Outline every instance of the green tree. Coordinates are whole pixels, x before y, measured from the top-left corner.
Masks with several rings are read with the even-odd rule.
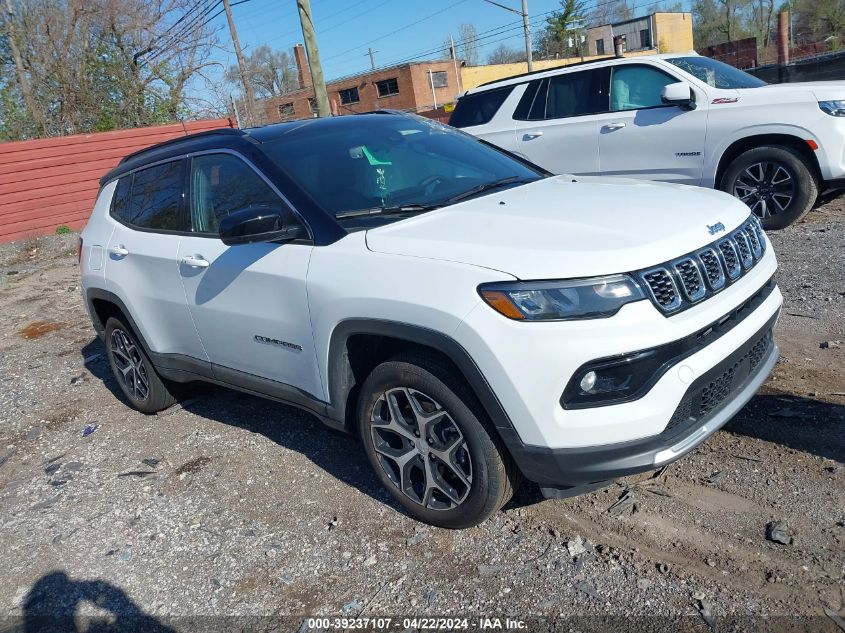
[[[573,56],[578,54],[581,34],[585,32],[588,16],[584,0],[560,0],[560,9],[546,18],[546,25],[536,39],[535,45],[539,57],[544,57],[548,58],[564,56]]]
[[[2,16],[5,37],[0,45],[0,139],[17,140],[46,134],[50,136],[92,132],[172,121],[187,115],[190,111],[188,92],[191,81],[210,63],[208,58],[215,39],[211,28],[201,22],[176,21],[197,4],[193,0],[30,0],[16,0]],[[23,71],[35,108],[23,108],[25,96],[16,75],[19,69]],[[11,33],[19,55],[10,56]],[[32,109],[45,123],[34,121]]]
[[[246,57],[247,80],[253,87],[256,97],[265,98],[284,94],[299,88],[297,71],[291,55],[286,51],[273,50],[268,45],[263,45],[256,48],[252,54]],[[233,65],[226,70],[225,79],[236,86],[241,84],[239,66]]]

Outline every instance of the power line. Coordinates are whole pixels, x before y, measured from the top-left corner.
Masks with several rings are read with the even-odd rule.
[[[165,62],[172,58],[179,51],[175,51],[170,55],[161,59],[170,47],[177,44],[181,38],[189,33],[193,30],[200,30],[215,19],[226,10],[221,8],[207,19],[202,19],[222,4],[222,0],[212,0],[213,4],[208,7],[202,14],[194,18],[192,22],[188,24],[170,39],[168,43],[159,46],[153,51],[145,62],[147,64],[157,60]],[[233,7],[252,1],[250,0],[240,0],[232,2],[230,6]],[[198,23],[201,19],[203,23]]]
[[[365,45],[370,45],[414,26],[420,23],[454,8],[455,7],[468,1],[469,0],[459,0],[448,6],[411,23],[407,24],[392,31],[362,44],[358,45],[326,58],[326,61],[345,55],[347,53],[358,50]]]

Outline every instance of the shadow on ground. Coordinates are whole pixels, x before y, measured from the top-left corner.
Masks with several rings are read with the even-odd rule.
[[[329,474],[380,502],[400,511],[401,507],[385,490],[370,466],[358,441],[354,438],[328,428],[312,415],[293,407],[263,398],[208,384],[197,383],[180,387],[179,402],[176,406],[196,415],[224,424],[262,435],[279,445],[302,454]],[[84,366],[103,383],[115,398],[130,406],[114,378],[108,364],[104,344],[97,337],[81,349],[82,358],[90,359]],[[158,415],[168,415],[170,409]]]
[[[118,587],[102,580],[86,581],[75,581],[62,571],[53,571],[43,576],[34,584],[23,603],[22,631],[26,633],[73,633],[85,631],[89,633],[113,633],[143,631],[147,633],[175,633],[173,629],[147,614],[130,599],[125,592]],[[79,611],[84,602],[96,606],[96,616],[81,616]],[[91,613],[89,604],[85,612]]]
[[[724,427],[726,431],[779,444],[797,450],[845,463],[845,406],[792,395],[761,394],[753,398],[739,414]]]

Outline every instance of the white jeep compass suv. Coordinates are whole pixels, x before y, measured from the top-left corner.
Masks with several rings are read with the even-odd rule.
[[[845,187],[845,83],[839,81],[771,85],[722,62],[696,55],[667,54],[626,58],[612,58],[552,69],[492,82],[468,91],[459,101],[449,123],[496,144],[558,174],[614,175],[720,188],[745,202],[761,219],[766,229],[781,228],[800,219],[811,209],[821,189]]]
[[[206,381],[283,401],[310,411],[329,426],[359,434],[368,459],[386,488],[415,518],[456,529],[477,524],[505,503],[522,477],[538,483],[547,496],[565,496],[595,488],[618,476],[656,469],[684,455],[726,423],[755,392],[771,370],[778,353],[771,333],[783,299],[774,281],[776,259],[757,220],[743,204],[724,194],[698,188],[597,178],[557,177],[450,127],[415,116],[388,112],[284,123],[251,130],[219,130],[181,138],[132,154],[106,175],[81,246],[82,294],[121,390],[131,405],[148,414],[172,405],[174,383]]]

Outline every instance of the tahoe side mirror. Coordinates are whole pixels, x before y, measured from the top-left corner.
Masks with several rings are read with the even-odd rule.
[[[286,223],[285,217],[291,215],[278,208],[263,206],[257,206],[233,212],[221,219],[219,223],[219,237],[225,245],[236,245],[261,242],[290,241],[309,237],[307,231],[300,223]]]
[[[685,108],[692,109],[696,107],[691,86],[686,82],[683,81],[675,83],[669,84],[663,87],[661,96],[663,103],[670,105],[674,105]]]

